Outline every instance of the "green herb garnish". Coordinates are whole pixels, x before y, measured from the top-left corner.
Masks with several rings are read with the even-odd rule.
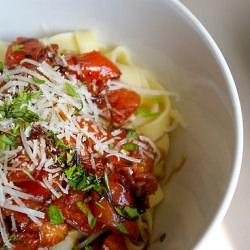
[[[15,238],[16,235],[14,234],[10,235],[8,237],[9,242],[12,242]],[[1,250],[3,247],[5,250],[6,244],[5,243],[1,243],[0,246]]]
[[[9,119],[11,118],[21,120],[21,121],[30,123],[30,122],[39,120],[39,118],[38,114],[34,113],[33,111],[29,110],[26,104],[27,104],[33,99],[35,99],[39,97],[42,93],[43,92],[37,92],[29,93],[29,94],[23,91],[18,94],[20,95],[11,100],[12,99],[7,99],[0,108],[0,113],[2,117],[0,120]]]
[[[110,188],[108,176],[106,172],[104,174],[104,180],[107,188],[110,193]]]
[[[132,208],[128,206],[126,206],[123,208],[119,206],[115,206],[114,208],[118,215],[122,216],[122,217],[127,219],[134,220],[138,218],[139,214],[138,210],[136,209],[138,208]]]
[[[65,174],[68,179],[70,179],[74,172],[76,167],[76,165],[72,166],[72,167],[65,170],[64,171]]]
[[[88,245],[85,245],[84,250],[93,250],[92,246]]]
[[[133,143],[127,143],[129,144],[125,144],[123,147],[124,149],[129,151],[132,150],[138,150],[138,145],[137,145]]]
[[[3,71],[4,67],[3,63],[4,62],[0,61],[0,71]]]
[[[95,204],[102,209],[105,209],[104,206],[102,206],[99,202],[95,201]]]
[[[47,81],[37,78],[38,77],[33,77],[32,79],[35,83],[39,84],[43,84]]]
[[[128,140],[134,137],[137,137],[138,135],[138,134],[135,130],[131,129],[133,130],[129,130],[126,135],[126,139],[128,139]]]
[[[74,86],[71,84],[67,82],[65,82],[65,86],[66,88],[67,94],[73,97],[74,97],[78,96],[77,92]]]
[[[152,112],[148,109],[144,108],[139,108],[135,111],[135,115],[141,115],[145,117],[151,117],[158,116],[161,114],[158,112]]]
[[[128,232],[123,223],[114,222],[115,226],[116,225],[120,232],[121,232],[125,234],[129,233]]]
[[[128,206],[125,206],[123,210],[124,213],[128,215],[131,219],[136,219],[139,215],[137,208],[132,208]]]
[[[57,147],[61,149],[71,149],[73,148],[69,145],[64,144],[56,135],[52,130],[49,131],[49,135],[48,137],[56,146]]]
[[[153,100],[154,105],[155,104],[159,104],[160,102],[160,98],[158,97],[154,97]]]
[[[12,51],[15,52],[23,50],[25,47],[22,43],[21,45],[13,45],[12,47]]]
[[[50,205],[50,207],[48,209],[48,214],[50,219],[50,223],[53,225],[55,225],[60,224],[64,222],[64,220],[62,216],[59,208],[55,205]]]
[[[91,212],[88,211],[87,215],[88,219],[88,222],[90,229],[93,229],[96,223],[96,219]]]
[[[85,214],[87,214],[88,211],[87,211],[85,206],[83,202],[78,202],[76,203],[79,209]]]
[[[1,134],[3,135],[0,135],[0,146],[2,150],[6,150],[7,146],[7,145],[12,146],[16,146],[17,141],[13,136],[5,134]]]
[[[65,82],[65,85],[66,91],[68,95],[73,97],[77,97],[79,98],[81,103],[81,107],[80,109],[76,108],[75,107],[75,111],[72,113],[75,115],[79,113],[83,108],[84,106],[83,102],[80,97],[78,93],[77,92],[76,88],[71,84],[67,82]]]
[[[66,159],[67,157],[66,162],[68,165],[72,160],[74,156],[74,154],[71,154],[67,152],[66,155]]]
[[[90,174],[92,173],[87,174],[86,168],[81,164],[77,164],[72,167],[68,169],[65,169],[64,172],[67,176],[68,174],[68,182],[71,187],[75,190],[81,190],[87,192],[94,190],[100,194],[100,195],[104,195],[107,193],[107,189],[102,183],[101,179],[99,179],[96,175]]]
[[[86,215],[87,215],[89,227],[92,229],[93,229],[96,223],[96,219],[90,211],[87,211],[86,207],[85,207],[84,203],[80,202],[77,202],[77,205],[80,210]]]
[[[16,135],[14,136],[20,135],[20,129],[19,131],[20,127],[20,124],[16,124],[14,128],[10,130],[11,134]]]

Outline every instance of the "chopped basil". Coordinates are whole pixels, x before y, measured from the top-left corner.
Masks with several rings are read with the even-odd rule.
[[[4,62],[0,61],[0,71],[3,71],[4,67],[3,63]]]
[[[67,152],[66,155],[67,158],[66,161],[67,164],[71,162],[74,156],[74,154],[71,154]]]
[[[15,52],[23,50],[23,49],[26,47],[22,44],[18,45],[13,45],[12,47],[12,51]]]
[[[3,103],[3,106],[0,106],[0,113],[2,117],[2,121],[4,119],[9,119],[11,118],[20,120],[24,122],[29,122],[36,121],[40,120],[38,114],[34,113],[34,112],[28,109],[27,105],[23,105],[28,103],[28,102],[39,97],[42,93],[42,92],[27,93],[23,91],[19,93],[19,95],[12,100],[8,99]]]
[[[117,213],[118,214],[123,217],[125,217],[121,207],[117,206],[114,207],[114,208]]]
[[[85,214],[87,214],[88,211],[87,211],[85,206],[83,202],[78,202],[76,203],[79,209]]]
[[[85,245],[84,250],[93,250],[92,246],[88,245]]]
[[[135,111],[135,115],[139,115],[139,114],[145,117],[151,117],[158,116],[161,114],[158,112],[152,112],[149,110],[145,108],[139,108]]]
[[[10,81],[12,79],[8,76],[10,75],[7,75],[4,71],[4,76],[5,76],[7,81]]]
[[[9,242],[11,242],[15,239],[16,235],[14,234],[10,235],[8,237]],[[5,249],[7,247],[5,243],[1,243],[0,246],[1,250],[3,247]]]
[[[35,83],[39,84],[43,84],[47,81],[37,78],[38,77],[33,77],[32,79]]]
[[[27,99],[25,100],[30,101],[32,99],[36,99],[40,97],[40,96],[44,93],[40,91],[38,92],[34,92],[26,95],[28,96],[26,97]]]
[[[102,183],[101,179],[99,179],[96,175],[90,174],[92,173],[87,174],[86,168],[81,164],[76,164],[71,168],[64,170],[64,173],[69,176],[68,180],[68,184],[75,190],[81,190],[87,192],[94,190],[100,194],[100,195],[104,195],[107,193],[107,189]]]
[[[19,131],[20,127],[20,124],[16,124],[14,128],[10,130],[11,133],[16,136],[19,135],[20,135],[20,129]]]
[[[109,145],[109,149],[113,149],[114,147],[114,143],[110,143]]]
[[[154,97],[153,99],[153,103],[158,104],[160,103],[160,98],[158,97]]]
[[[80,210],[86,215],[87,215],[89,227],[92,229],[93,229],[96,223],[96,219],[90,211],[87,211],[87,210],[83,202],[77,202],[77,205]]]
[[[65,153],[62,153],[58,155],[57,160],[59,164],[62,164],[65,156]]]
[[[126,139],[128,139],[128,140],[139,135],[138,134],[135,130],[131,129],[133,130],[129,130],[126,135]]]
[[[93,199],[91,198],[93,197],[89,196],[85,198],[84,201],[86,203],[87,203]]]
[[[125,144],[123,147],[124,149],[129,151],[132,150],[138,150],[138,145],[137,145],[133,143],[127,143],[129,144]]]
[[[137,218],[138,218],[139,214],[139,213],[137,209],[138,208],[132,208],[128,206],[125,206],[124,208],[117,206],[114,207],[118,215],[122,216],[124,218],[133,220]]]
[[[90,211],[89,210],[87,214],[88,220],[88,222],[90,229],[93,229],[96,223],[96,219]]]
[[[50,207],[48,209],[48,214],[50,219],[50,223],[53,225],[55,225],[60,224],[64,222],[64,220],[62,216],[59,208],[55,205],[50,205]]]
[[[64,144],[55,134],[52,130],[49,131],[49,135],[48,137],[56,146],[57,147],[61,149],[71,149],[73,148],[69,145]]]
[[[123,212],[124,212],[132,219],[134,219],[138,217],[139,215],[137,208],[133,208],[126,206],[125,206],[123,210]]]
[[[76,108],[75,109],[73,113],[73,115],[75,115],[79,114],[79,112],[83,109],[84,105],[82,100],[80,99],[81,104],[81,108],[80,109]]]
[[[76,165],[72,166],[72,167],[65,170],[64,171],[65,174],[68,179],[70,179],[74,172],[76,167]]]
[[[128,232],[123,223],[114,222],[115,226],[116,225],[120,232],[121,232],[125,234],[129,233]]]
[[[67,94],[73,97],[74,97],[78,96],[77,92],[74,86],[71,84],[67,82],[65,82],[65,86],[66,88]]]
[[[102,209],[105,209],[104,206],[102,206],[99,202],[95,201],[95,204]]]
[[[104,180],[107,188],[110,193],[110,188],[108,176],[106,172],[104,174]]]
[[[7,145],[12,146],[16,146],[17,141],[13,136],[5,134],[1,134],[3,135],[0,135],[0,145],[2,150],[6,150],[7,146]]]

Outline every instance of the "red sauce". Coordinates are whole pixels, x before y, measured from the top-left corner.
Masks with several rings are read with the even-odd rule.
[[[104,173],[107,173],[110,191],[103,195],[94,190],[90,192],[77,190],[71,187],[68,194],[62,194],[60,198],[55,198],[48,189],[41,185],[43,178],[48,178],[48,172],[41,170],[35,170],[30,173],[37,181],[32,180],[23,171],[8,174],[8,179],[27,193],[39,198],[32,201],[27,200],[23,201],[28,207],[39,210],[45,213],[45,219],[41,220],[43,224],[37,225],[26,215],[21,213],[3,209],[6,221],[12,213],[17,224],[17,229],[13,243],[14,249],[34,249],[52,246],[61,241],[66,237],[70,229],[76,229],[86,233],[90,233],[105,229],[110,232],[100,243],[93,243],[93,247],[99,244],[100,249],[106,247],[112,250],[122,250],[126,248],[122,234],[132,239],[138,239],[139,233],[135,219],[123,217],[116,211],[118,207],[121,211],[126,207],[144,209],[148,206],[147,201],[148,195],[154,193],[157,187],[157,181],[153,174],[153,168],[154,160],[147,155],[141,156],[137,150],[130,150],[127,155],[140,159],[141,163],[132,163],[125,159],[119,159],[115,156],[95,158],[96,169],[93,170],[90,156],[75,155],[73,161],[82,163],[88,173],[101,178],[101,185],[105,186]],[[105,136],[112,139],[112,132],[117,125],[123,131],[114,142],[114,146],[127,136],[128,130],[121,128],[140,105],[140,96],[135,92],[125,88],[117,90],[103,92],[107,87],[107,81],[111,79],[119,79],[121,72],[111,61],[96,51],[84,54],[74,54],[66,56],[68,66],[59,65],[62,74],[68,73],[75,74],[77,78],[85,83],[92,96],[96,96],[98,108],[103,109],[103,113],[111,125],[108,129],[96,129],[91,125],[98,126],[93,122],[82,119],[78,122],[80,127],[88,127],[89,132],[93,132],[100,140]],[[52,66],[57,65],[57,45],[46,46],[41,42],[32,38],[19,38],[9,45],[4,63],[6,67],[13,68],[18,65],[26,58],[40,62],[44,60]],[[48,209],[51,204],[58,207],[64,219],[63,223],[54,226],[49,221]],[[48,149],[52,146],[46,131],[39,127],[34,127],[31,134],[32,139],[44,136]],[[94,142],[90,137],[82,145],[87,148],[93,146]],[[75,147],[76,142],[72,137],[69,142],[63,137],[63,142]],[[23,162],[31,163],[27,155],[19,155]],[[96,220],[92,227],[89,222],[89,214],[93,215]],[[66,151],[58,148],[52,154],[61,155]],[[144,142],[149,153],[155,152],[148,143]],[[113,165],[113,171],[106,167],[108,163]],[[85,213],[78,205],[84,203]],[[13,46],[19,46],[18,51],[13,50]],[[30,67],[29,63],[24,63],[23,67]],[[123,225],[124,231],[118,226]],[[80,67],[80,73],[75,68]]]

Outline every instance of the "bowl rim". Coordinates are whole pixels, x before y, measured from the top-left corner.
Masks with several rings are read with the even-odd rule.
[[[177,0],[171,0],[173,6],[181,12],[190,22],[197,31],[197,33],[204,41],[210,51],[217,62],[224,77],[228,85],[229,89],[230,97],[232,101],[234,111],[235,139],[235,152],[232,171],[228,185],[228,188],[220,205],[217,212],[214,217],[210,224],[206,228],[204,233],[200,239],[194,244],[194,249],[199,249],[204,243],[216,226],[218,226],[222,221],[229,207],[236,189],[237,183],[238,183],[243,156],[243,122],[241,106],[239,97],[236,85],[228,65],[221,51],[216,43],[205,27],[203,25],[196,17],[181,1]]]

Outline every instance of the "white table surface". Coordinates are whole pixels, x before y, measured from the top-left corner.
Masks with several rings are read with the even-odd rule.
[[[222,224],[213,231],[209,236],[207,240],[200,250],[246,250],[250,249],[250,165],[249,167],[250,159],[250,0],[180,0],[201,22],[212,36],[222,52],[228,64],[234,78],[240,98],[242,108],[244,128],[244,150],[242,168],[238,184],[231,204]]]

